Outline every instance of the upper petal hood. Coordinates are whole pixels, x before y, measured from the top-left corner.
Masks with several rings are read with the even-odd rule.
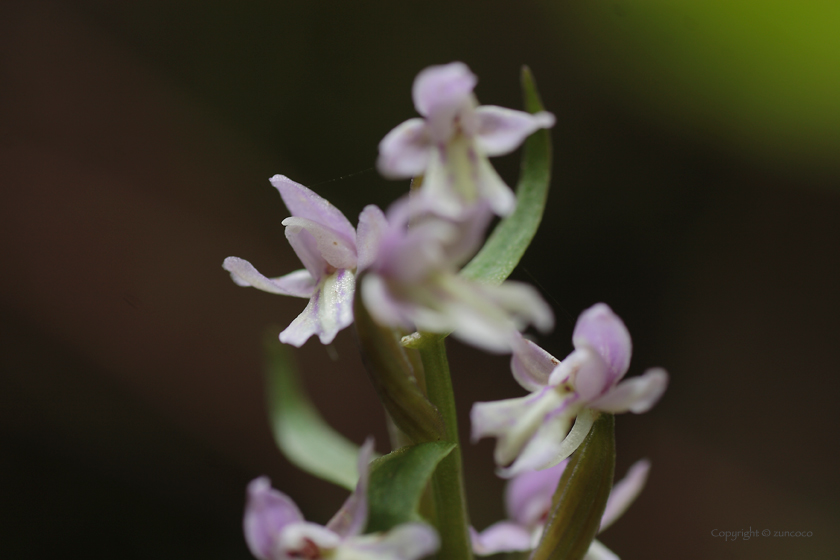
[[[628,371],[632,352],[632,344],[629,332],[620,318],[605,303],[598,303],[584,311],[578,319],[573,334],[573,343],[576,349],[588,346],[597,352],[609,366],[611,375],[611,383],[617,382]]]
[[[332,229],[312,220],[298,217],[290,217],[283,220],[282,224],[286,227],[285,235],[302,261],[308,260],[317,261],[319,257],[335,269],[355,269],[357,265],[357,258],[355,242],[355,234],[349,241]],[[302,245],[296,242],[295,238],[301,235],[304,231],[314,239],[317,255],[302,255],[302,251],[312,252],[312,244]]]
[[[248,485],[246,506],[243,523],[243,528],[247,544],[253,555],[262,560],[270,560],[275,549],[280,532],[289,524],[303,522],[303,517],[296,505],[287,495],[271,488],[270,480],[266,477],[260,477],[255,479]]]
[[[284,202],[292,216],[307,219],[334,230],[339,235],[343,237],[349,244],[353,244],[355,240],[355,231],[352,225],[340,210],[308,188],[282,175],[275,175],[270,180],[271,184],[278,190]]]
[[[454,113],[470,98],[477,82],[477,78],[464,63],[458,62],[448,64],[428,67],[419,73],[414,82],[412,90],[412,96],[416,110],[425,117],[433,116],[434,112]]]

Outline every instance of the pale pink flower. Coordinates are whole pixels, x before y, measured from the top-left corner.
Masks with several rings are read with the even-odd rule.
[[[415,109],[424,118],[413,118],[401,124],[386,135],[379,145],[378,169],[386,177],[396,179],[424,175],[423,184],[418,194],[423,208],[451,218],[459,218],[464,211],[479,201],[485,201],[497,215],[506,215],[513,211],[516,202],[513,194],[490,163],[488,157],[503,155],[515,150],[529,135],[539,129],[553,126],[556,118],[546,111],[534,114],[493,106],[478,106],[473,91],[478,79],[464,63],[454,62],[449,64],[429,67],[420,72],[414,82],[412,92]]]
[[[668,374],[661,368],[648,369],[643,375],[621,381],[629,368],[632,346],[630,336],[624,324],[606,304],[599,303],[586,310],[580,315],[573,333],[574,351],[561,363],[535,344],[519,336],[515,338],[511,365],[514,377],[531,394],[524,397],[474,404],[471,414],[473,441],[488,436],[498,438],[494,456],[502,476],[509,477],[527,471],[547,468],[568,457],[582,443],[599,412],[618,413],[630,411],[636,413],[646,412],[657,402],[667,388]]]

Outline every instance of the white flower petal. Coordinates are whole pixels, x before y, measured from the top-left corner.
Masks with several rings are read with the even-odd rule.
[[[286,228],[285,233],[286,237],[295,253],[301,262],[317,283],[321,282],[325,273],[329,270],[330,266],[322,256],[318,246],[318,242],[312,234],[307,229],[295,227],[297,228]]]
[[[621,560],[618,556],[610,550],[598,540],[593,540],[583,560]]]
[[[334,230],[348,242],[352,243],[355,238],[355,231],[352,225],[343,214],[333,205],[310,189],[282,175],[276,175],[269,180],[273,186],[278,189],[285,204],[293,216],[307,219]]]
[[[359,221],[357,230],[356,243],[358,259],[357,266],[357,271],[360,272],[370,267],[376,261],[384,236],[388,233],[389,225],[383,211],[374,205],[369,205],[364,208],[359,217]]]
[[[523,283],[509,281],[497,286],[479,283],[455,274],[441,274],[436,277],[436,284],[429,289],[437,296],[436,309],[449,318],[448,326],[455,337],[490,352],[503,353],[511,351],[512,338],[516,332],[533,323],[539,330],[546,330],[553,325],[553,315],[550,308],[533,287]]]
[[[587,408],[583,408],[578,414],[574,425],[557,449],[556,454],[553,459],[543,466],[538,468],[551,468],[567,458],[581,445],[588,434],[598,414]]]
[[[416,560],[429,555],[436,551],[440,545],[439,539],[434,529],[424,523],[405,523],[396,527],[385,533],[378,533],[349,538],[336,550],[332,560]]]
[[[576,408],[572,403],[567,403],[567,407],[554,412],[544,419],[536,432],[523,448],[514,462],[507,468],[497,469],[497,474],[504,478],[510,478],[528,471],[545,469],[554,466],[567,457],[579,446],[586,434],[579,438],[569,430]],[[576,427],[581,421],[579,414]]]
[[[646,371],[643,375],[624,380],[603,396],[591,402],[590,407],[607,412],[618,413],[629,411],[636,413],[646,412],[656,404],[666,390],[668,382],[668,374],[663,368],[653,368]]]
[[[638,496],[642,490],[646,482],[650,468],[650,462],[643,458],[632,465],[624,479],[614,484],[608,499],[604,513],[602,517],[599,532],[603,531],[611,525],[615,520],[621,516]]]
[[[414,326],[408,319],[407,310],[391,295],[383,278],[373,272],[368,272],[361,281],[361,295],[365,307],[376,322],[381,325],[402,328],[406,330],[413,330]]]
[[[282,224],[286,227],[285,233],[291,244],[293,238],[298,238],[304,230],[313,237],[316,244],[318,253],[322,259],[334,268],[356,269],[357,259],[355,243],[355,231],[352,239],[348,240],[334,230],[310,219],[295,217],[291,217],[283,220]],[[293,248],[297,249],[293,243]]]
[[[417,224],[402,234],[399,247],[391,250],[387,265],[383,266],[391,276],[398,279],[402,282],[412,283],[421,282],[437,271],[451,269],[451,264],[447,260],[445,245],[456,237],[459,231],[453,224],[440,220],[432,220]]]
[[[526,138],[538,129],[552,127],[555,123],[555,118],[551,113],[541,112],[535,114],[494,106],[480,106],[475,111],[477,123],[476,141],[486,155],[491,156],[497,156],[509,153],[523,143]]]
[[[454,224],[457,228],[457,233],[443,245],[446,255],[447,265],[459,267],[464,264],[483,246],[488,225],[495,215],[487,202],[479,201],[465,210]]]
[[[485,556],[503,552],[526,551],[531,549],[531,533],[525,527],[510,521],[501,521],[492,525],[480,533],[476,532],[474,528],[470,527],[471,542],[474,553],[479,556]]]
[[[355,285],[355,278],[352,271],[342,269],[325,277],[315,292],[304,310],[280,335],[280,341],[297,347],[302,346],[310,336],[317,334],[322,344],[329,344],[340,330],[353,323],[353,312],[352,308]]]
[[[431,146],[425,121],[415,117],[404,122],[389,132],[379,144],[379,156],[377,162],[377,168],[384,177],[391,179],[409,178],[421,175],[425,172],[429,161]]]
[[[507,184],[503,181],[485,155],[481,154],[477,156],[474,164],[476,168],[476,183],[479,198],[488,202],[495,213],[500,216],[506,216],[514,211],[516,204],[516,199],[514,193]]]
[[[418,211],[427,211],[449,219],[458,220],[467,209],[478,200],[477,182],[478,178],[477,168],[468,156],[472,144],[461,137],[459,140],[434,146],[429,153],[429,161],[424,175],[423,182],[416,196],[418,200]]]
[[[310,522],[301,521],[301,522],[288,524],[280,531],[277,544],[277,551],[281,558],[311,558],[318,551],[334,549],[340,545],[341,539],[337,534],[323,526]],[[316,557],[323,557],[320,553]],[[312,550],[313,546],[317,551]]]
[[[498,466],[505,465],[514,460],[524,447],[530,446],[533,439],[543,428],[546,415],[564,405],[563,397],[552,388],[546,388],[540,391],[524,397],[491,402],[475,403],[471,411],[472,440],[476,441],[482,437],[491,436],[498,438],[493,458]],[[553,436],[558,440],[565,436],[568,426],[561,433]]]
[[[315,289],[315,280],[307,270],[298,270],[284,276],[275,278],[268,278],[261,274],[248,261],[235,257],[227,257],[223,264],[223,268],[230,272],[234,282],[241,286],[251,286],[266,292],[297,297],[310,298]]]

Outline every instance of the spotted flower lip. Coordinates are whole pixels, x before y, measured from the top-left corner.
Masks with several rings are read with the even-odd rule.
[[[424,523],[406,523],[395,527],[386,533],[362,534],[368,516],[367,495],[369,464],[373,450],[373,441],[369,437],[359,454],[359,481],[355,489],[332,519],[324,526],[305,521],[299,509],[287,495],[272,488],[269,479],[261,476],[249,483],[243,525],[246,542],[253,555],[260,560],[290,560],[303,558],[309,560],[329,559],[334,560],[417,560],[437,550],[439,542],[436,532]]]
[[[472,544],[475,554],[483,556],[504,552],[527,551],[536,547],[542,535],[545,520],[551,508],[552,496],[569,461],[565,460],[551,468],[539,471],[525,471],[508,482],[505,493],[505,503],[508,519],[494,524],[480,533],[470,527]],[[609,496],[599,530],[599,534],[616,521],[640,494],[646,482],[650,468],[650,461],[643,459],[631,465],[625,478],[615,484]],[[617,556],[595,539],[583,560],[618,560]]]
[[[482,284],[459,276],[458,269],[480,246],[484,231],[492,215],[484,204],[473,207],[458,222],[431,215],[413,219],[408,228],[413,200],[405,197],[390,207],[387,216],[377,207],[369,206],[364,209],[359,219],[359,240],[359,270],[365,270],[361,283],[361,295],[365,306],[378,323],[410,331],[417,330],[452,334],[463,341],[492,352],[509,352],[513,334],[531,324],[542,330],[549,330],[553,325],[553,316],[549,307],[533,287],[515,282],[506,282],[498,286]]]
[[[479,201],[485,201],[496,214],[504,216],[513,211],[516,203],[514,195],[489,162],[488,157],[503,155],[515,150],[529,135],[539,129],[553,127],[555,117],[546,111],[534,114],[493,106],[478,106],[473,93],[477,78],[464,63],[454,62],[449,64],[429,67],[419,73],[413,84],[412,95],[416,110],[423,118],[409,119],[388,133],[380,143],[377,167],[385,177],[395,179],[424,175],[423,185],[418,194],[424,210],[457,219],[468,208]]]
[[[599,413],[646,412],[659,400],[667,387],[668,375],[662,368],[650,368],[643,375],[622,381],[629,368],[632,349],[631,338],[624,324],[606,304],[599,303],[586,310],[580,315],[573,333],[574,351],[561,362],[533,343],[518,335],[514,335],[511,368],[515,378],[531,395],[499,401],[475,403],[471,412],[473,441],[489,436],[498,438],[494,456],[501,476],[510,477],[529,470],[543,469],[555,465],[570,455],[582,442]]]
[[[223,265],[238,285],[249,286],[272,293],[310,299],[306,308],[280,335],[281,342],[300,347],[313,335],[318,335],[323,345],[332,342],[338,332],[353,323],[352,304],[355,287],[355,272],[358,264],[356,232],[352,225],[338,209],[308,188],[281,175],[276,175],[269,180],[279,192],[292,216],[283,220],[286,237],[305,268],[277,278],[269,278],[263,275],[248,261],[235,257],[226,258]]]

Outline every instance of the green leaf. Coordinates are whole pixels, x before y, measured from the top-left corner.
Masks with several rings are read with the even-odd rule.
[[[399,449],[372,462],[368,494],[369,504],[369,514],[366,532],[386,531],[402,523],[422,520],[418,512],[420,501],[430,478],[439,462],[457,446],[453,443],[439,441],[423,443]]]
[[[463,275],[469,278],[493,284],[499,284],[509,276],[521,259],[536,233],[542,218],[546,202],[550,180],[551,164],[551,144],[549,130],[541,129],[534,133],[526,140],[523,150],[520,178],[516,190],[517,205],[513,213],[498,224],[480,251],[462,271]],[[544,110],[530,69],[523,67],[521,79],[526,110],[532,114]]]
[[[288,346],[277,343],[275,335],[265,344],[268,403],[272,430],[279,448],[288,460],[306,472],[350,490],[355,488],[358,478],[357,462],[359,447],[334,430],[326,423],[308,398],[301,384]]]
[[[572,456],[562,476],[552,500],[552,508],[549,512],[543,535],[530,560],[583,560],[600,526],[601,520],[612,486],[615,464],[614,416],[610,414],[601,414],[595,422],[585,440]]]

